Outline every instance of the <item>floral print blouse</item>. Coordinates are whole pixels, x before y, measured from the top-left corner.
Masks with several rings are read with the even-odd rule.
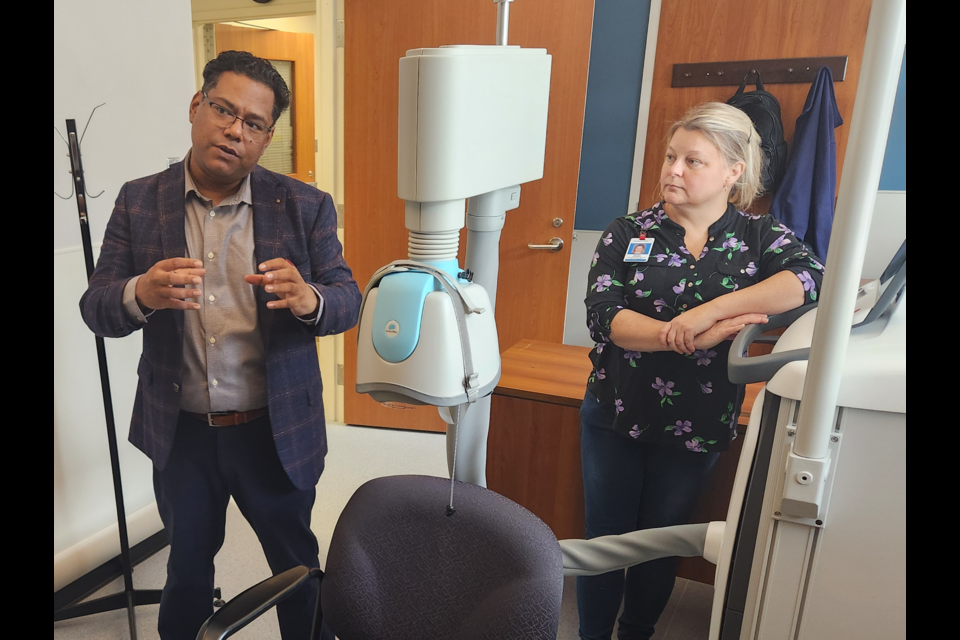
[[[693,452],[725,451],[734,437],[744,388],[730,382],[727,375],[729,340],[687,356],[671,351],[649,353],[624,350],[610,341],[610,324],[617,313],[625,308],[660,321],[669,321],[677,315],[724,294],[752,285],[785,270],[795,273],[804,286],[807,302],[815,301],[822,282],[823,266],[810,249],[782,224],[768,215],[751,215],[737,210],[733,205],[710,227],[708,240],[699,257],[693,257],[684,245],[685,230],[668,218],[661,203],[648,210],[614,220],[604,232],[592,260],[586,299],[588,329],[596,344],[590,355],[593,366],[587,389],[603,403],[616,406],[613,429],[625,437]],[[630,240],[644,233],[654,241],[647,262],[628,262],[624,260]]]

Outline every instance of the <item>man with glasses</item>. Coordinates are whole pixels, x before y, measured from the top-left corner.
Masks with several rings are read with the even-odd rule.
[[[315,337],[346,331],[357,322],[361,297],[336,235],[336,212],[329,194],[256,165],[273,137],[273,126],[290,101],[289,89],[270,63],[245,52],[223,52],[204,69],[204,84],[189,105],[193,144],[184,161],[159,174],[128,183],[121,189],[105,235],[97,267],[80,304],[84,320],[97,335],[120,337],[142,328],[144,344],[129,440],[153,460],[157,505],[170,539],[168,574],[160,606],[159,629],[163,640],[192,640],[212,610],[215,555],[223,543],[226,508],[231,495],[257,535],[274,574],[298,565],[318,566],[318,543],[310,528],[311,511],[327,448],[321,384]],[[283,640],[308,639],[317,594],[312,585],[277,607]]]

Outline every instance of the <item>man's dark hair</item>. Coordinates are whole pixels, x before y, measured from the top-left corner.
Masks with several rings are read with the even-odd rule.
[[[272,90],[274,95],[274,102],[271,115],[274,125],[280,116],[290,105],[290,92],[286,83],[269,61],[255,56],[249,52],[241,51],[224,51],[215,58],[207,63],[203,71],[203,91],[207,92],[215,87],[221,75],[225,72],[232,72],[246,77],[264,85]]]

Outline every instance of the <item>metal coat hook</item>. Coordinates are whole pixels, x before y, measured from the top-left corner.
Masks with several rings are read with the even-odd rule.
[[[686,63],[673,64],[671,87],[736,86],[744,76],[751,78],[761,74],[765,85],[785,83],[806,83],[813,82],[820,68],[826,66],[830,68],[835,82],[839,82],[845,79],[847,56],[794,58]]]
[[[83,140],[86,131],[91,121],[95,111],[107,103],[102,103],[93,108],[89,116],[79,140],[76,144],[76,153],[80,154],[79,145]],[[66,197],[54,190],[55,195],[61,199],[68,200],[72,198],[75,192],[74,183],[80,181],[79,176],[74,176],[71,182],[71,191]],[[95,195],[91,195],[84,185],[84,192],[86,196],[92,199],[100,197],[105,192],[105,188]],[[67,140],[56,126],[54,125],[55,130],[67,146],[69,151],[71,146],[71,142]],[[69,172],[73,174],[73,166]]]

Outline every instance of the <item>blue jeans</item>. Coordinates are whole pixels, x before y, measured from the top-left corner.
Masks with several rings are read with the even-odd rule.
[[[586,538],[626,533],[632,531],[687,523],[719,454],[673,450],[653,444],[634,441],[611,430],[615,407],[601,403],[588,391],[581,407],[581,453],[585,496]],[[656,623],[668,602],[674,586],[678,558],[672,556],[597,576],[578,577],[577,591],[581,638],[585,640],[610,640],[621,601],[624,611],[619,620],[618,636],[620,640],[646,639],[651,637]]]

